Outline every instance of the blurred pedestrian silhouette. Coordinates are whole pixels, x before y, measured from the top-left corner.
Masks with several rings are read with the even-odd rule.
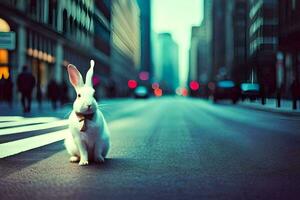
[[[282,94],[281,96],[282,92],[282,89],[283,91],[282,87],[278,87],[280,88],[277,88],[276,95],[276,105],[277,107],[281,107],[281,98]]]
[[[114,98],[116,95],[116,85],[114,81],[115,80],[110,79],[107,86],[106,85],[107,95],[109,98]]]
[[[0,102],[4,101],[4,98],[5,94],[4,96],[5,90],[4,92],[5,84],[5,79],[3,78],[1,79],[0,80]]]
[[[5,100],[10,107],[11,109],[12,107],[13,91],[13,83],[10,77],[7,79],[5,79],[4,84],[4,94],[3,98],[4,96],[4,102]]]
[[[60,105],[62,106],[69,102],[68,89],[67,83],[64,81],[63,80],[59,87],[59,95]]]
[[[47,89],[47,93],[48,99],[51,101],[52,107],[55,111],[57,108],[57,103],[59,99],[60,90],[59,86],[54,79],[51,79],[48,85]]]
[[[22,72],[18,75],[17,82],[18,91],[21,93],[21,100],[23,108],[23,112],[26,113],[26,112],[30,112],[31,107],[32,93],[33,90],[35,86],[35,82],[36,82],[34,77],[31,73],[26,65],[24,66],[23,67]]]
[[[42,92],[40,85],[41,84],[37,84],[36,97],[38,105],[38,107],[41,111],[42,107],[42,101],[43,97]]]
[[[291,85],[291,91],[292,95],[293,107],[294,110],[297,109],[297,101],[300,100],[300,85],[298,80],[296,78]]]
[[[264,105],[266,104],[266,96],[265,89],[265,85],[262,81],[260,90],[261,100],[261,104]]]

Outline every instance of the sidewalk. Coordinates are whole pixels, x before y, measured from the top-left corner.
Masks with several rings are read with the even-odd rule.
[[[277,104],[276,99],[266,99],[266,104],[264,105],[261,104],[261,100],[256,100],[252,102],[248,100],[245,100],[243,103],[242,101],[238,102],[238,105],[248,108],[255,109],[263,111],[268,111],[280,113],[285,114],[300,115],[300,103],[298,100],[298,109],[294,110],[292,108],[292,102],[291,100],[287,100],[285,99],[281,100],[281,106],[279,109],[276,104]]]

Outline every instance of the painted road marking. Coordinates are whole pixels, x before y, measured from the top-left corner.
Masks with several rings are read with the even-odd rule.
[[[20,133],[25,132],[41,130],[58,127],[68,125],[68,120],[58,120],[60,121],[55,121],[47,123],[42,124],[32,125],[21,127],[15,127],[11,128],[3,129],[0,130],[0,136],[5,135]]]
[[[37,117],[35,118],[25,118],[22,120],[15,121],[3,122],[1,123],[0,121],[0,128],[8,128],[12,127],[21,126],[32,124],[34,124],[50,122],[59,120],[58,118],[52,117]]]
[[[6,143],[0,144],[0,158],[2,158],[14,155],[23,152],[30,150],[47,145],[56,142],[60,141],[64,139],[68,129],[64,129],[64,130],[57,131],[46,134],[31,137],[14,141]]]

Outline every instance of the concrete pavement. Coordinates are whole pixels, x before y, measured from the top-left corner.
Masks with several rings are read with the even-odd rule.
[[[112,147],[106,164],[83,167],[68,162],[68,156],[61,141],[56,142],[46,146],[5,158],[0,159],[0,199],[55,199],[59,198],[70,199],[298,199],[300,192],[300,118],[296,116],[285,115],[246,109],[228,104],[212,104],[208,102],[196,99],[172,98],[163,98],[135,101],[131,100],[111,106],[107,103],[106,114],[112,136]]]

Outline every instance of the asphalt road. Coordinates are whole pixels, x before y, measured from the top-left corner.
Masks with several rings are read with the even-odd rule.
[[[105,164],[99,165],[93,164],[84,167],[68,162],[69,157],[61,141],[56,142],[42,147],[0,159],[0,199],[142,199],[300,199],[300,116],[259,111],[225,103],[214,105],[209,102],[194,99],[172,98],[155,99],[132,101],[127,100],[116,103],[103,105],[102,109],[110,125],[112,146]],[[28,131],[26,137],[36,136],[36,131],[32,133]],[[9,136],[5,135],[5,142],[9,141]]]

